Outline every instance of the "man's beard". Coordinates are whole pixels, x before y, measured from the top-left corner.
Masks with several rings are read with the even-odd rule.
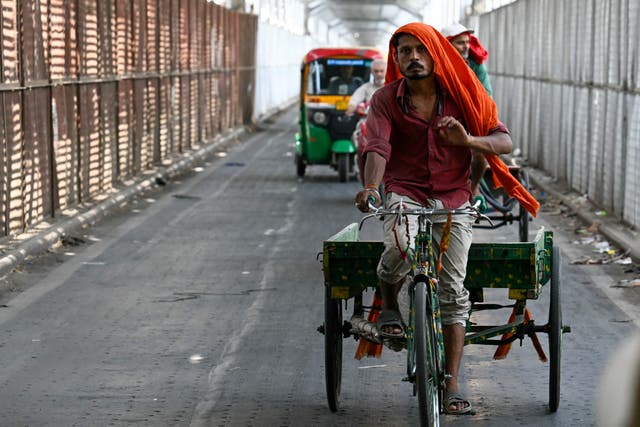
[[[409,80],[420,80],[425,79],[430,77],[433,72],[433,67],[430,72],[426,74],[413,74],[403,73],[404,77],[408,79]]]
[[[415,63],[408,66],[406,70],[402,73],[404,77],[410,80],[421,80],[430,77],[433,71],[433,67],[427,74],[410,74],[411,71],[415,69],[419,70],[424,71],[424,67],[421,65],[417,63]],[[413,68],[411,65],[414,65]]]
[[[409,80],[419,80],[426,79],[430,74],[428,75],[416,75],[404,76]]]

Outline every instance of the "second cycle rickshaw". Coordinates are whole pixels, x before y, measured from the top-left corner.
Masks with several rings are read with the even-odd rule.
[[[479,221],[474,224],[474,228],[484,228],[493,229],[516,223],[518,227],[518,233],[520,242],[525,242],[529,240],[529,229],[530,215],[526,210],[515,198],[511,197],[505,192],[503,188],[497,188],[494,184],[491,168],[487,168],[483,176],[479,182],[479,190],[480,194],[486,203],[486,216],[489,221]],[[510,172],[520,183],[525,189],[530,190],[529,176],[526,170],[513,162],[509,162],[508,167]]]
[[[478,216],[477,207],[438,210],[423,208],[403,209],[401,204],[399,209],[375,209],[358,223],[351,224],[324,242],[322,257],[325,287],[324,309],[324,323],[317,329],[324,334],[325,348],[325,379],[328,404],[331,411],[338,411],[342,378],[342,343],[344,338],[353,337],[377,345],[385,344],[377,331],[373,315],[381,309],[378,305],[365,306],[362,293],[377,288],[376,266],[383,250],[383,241],[360,241],[358,232],[367,218],[389,215],[402,219],[409,215],[417,215],[419,228],[415,241],[414,271],[409,286],[409,319],[406,332],[407,378],[413,385],[413,394],[418,396],[420,420],[421,425],[437,426],[442,411],[445,379],[443,346],[437,292],[437,261],[434,257],[431,238],[431,216],[445,214],[450,222],[453,215],[461,214]],[[549,408],[553,413],[559,408],[560,396],[561,347],[562,334],[571,330],[563,325],[560,301],[560,251],[553,243],[553,232],[540,228],[534,241],[507,243],[473,243],[469,252],[465,285],[470,292],[473,311],[510,307],[514,310],[507,324],[483,325],[468,322],[464,345],[482,344],[508,348],[513,341],[530,336],[540,356],[546,358],[535,333],[547,333],[549,340]],[[543,287],[550,287],[549,319],[545,325],[535,325],[526,306],[527,300],[538,299]],[[483,294],[484,288],[507,288],[511,305],[485,304]],[[344,319],[347,300],[353,300],[351,317]]]

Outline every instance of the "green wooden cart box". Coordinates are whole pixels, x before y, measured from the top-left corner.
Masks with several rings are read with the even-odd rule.
[[[465,286],[471,291],[471,300],[479,302],[483,301],[483,288],[509,288],[509,298],[514,300],[537,299],[541,291],[541,287],[549,281],[551,274],[551,257],[553,233],[541,228],[532,242],[497,243],[472,243],[469,253]],[[325,284],[332,299],[348,299],[358,295],[368,288],[374,288],[377,283],[376,268],[383,249],[383,241],[359,241],[358,223],[353,223],[323,242],[323,265]]]

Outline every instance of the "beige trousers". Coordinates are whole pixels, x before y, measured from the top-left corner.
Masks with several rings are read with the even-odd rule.
[[[473,217],[465,215],[458,215],[453,217],[450,235],[449,248],[443,257],[442,268],[439,278],[439,294],[442,325],[460,324],[466,327],[470,305],[468,291],[463,284],[465,278],[468,253],[472,240],[472,229]],[[396,226],[396,232],[392,231],[396,216],[386,216],[384,222],[384,250],[378,265],[377,272],[379,278],[386,283],[396,283],[404,279],[412,270],[413,248],[418,226],[417,216],[409,216],[409,239],[407,239],[406,227],[404,217],[402,224]],[[436,260],[442,235],[442,231],[446,216],[431,217],[433,224],[433,243]],[[396,208],[401,200],[407,208],[420,207],[418,203],[406,197],[402,197],[394,193],[387,193],[386,208]],[[430,199],[427,204],[428,208],[442,209],[443,205],[441,201],[434,199]],[[399,247],[404,251],[409,247],[406,258],[402,259]]]

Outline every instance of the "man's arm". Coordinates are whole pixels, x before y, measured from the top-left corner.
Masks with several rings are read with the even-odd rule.
[[[492,154],[499,155],[512,153],[512,141],[509,134],[499,131],[483,137],[468,135],[469,141],[467,145],[472,149],[485,154]]]
[[[366,90],[365,85],[361,85],[363,86],[358,87],[351,96],[345,115],[351,116],[356,112],[357,107],[360,103],[365,101]]]
[[[372,195],[375,199],[374,205],[379,206],[381,203],[381,198],[378,189],[383,177],[386,165],[385,159],[379,154],[375,152],[369,152],[366,156],[364,171],[364,178],[365,188],[357,193],[355,200],[358,209],[364,212],[368,212],[367,198]]]
[[[445,116],[438,123],[438,131],[441,138],[448,143],[453,145],[464,146],[484,154],[492,154],[499,155],[511,153],[513,145],[510,135],[502,131],[497,131],[485,136],[476,136],[468,135],[461,123],[451,116]]]
[[[364,189],[358,192],[355,198],[356,206],[363,212],[368,212],[367,198],[372,195],[375,199],[374,206],[380,206],[382,202],[378,189],[383,179],[391,148],[389,143],[391,134],[391,128],[392,122],[389,110],[389,103],[385,102],[385,98],[382,91],[376,91],[370,100],[370,110],[367,116],[367,144],[364,151],[365,159],[365,164],[362,171],[363,177]]]
[[[374,186],[376,189],[382,181],[386,165],[385,159],[379,154],[375,152],[369,152],[366,159],[365,163],[364,178],[365,186]]]
[[[488,166],[488,164],[483,154],[475,151],[472,153],[471,172],[470,172],[472,196],[475,196],[479,194],[479,184]]]

